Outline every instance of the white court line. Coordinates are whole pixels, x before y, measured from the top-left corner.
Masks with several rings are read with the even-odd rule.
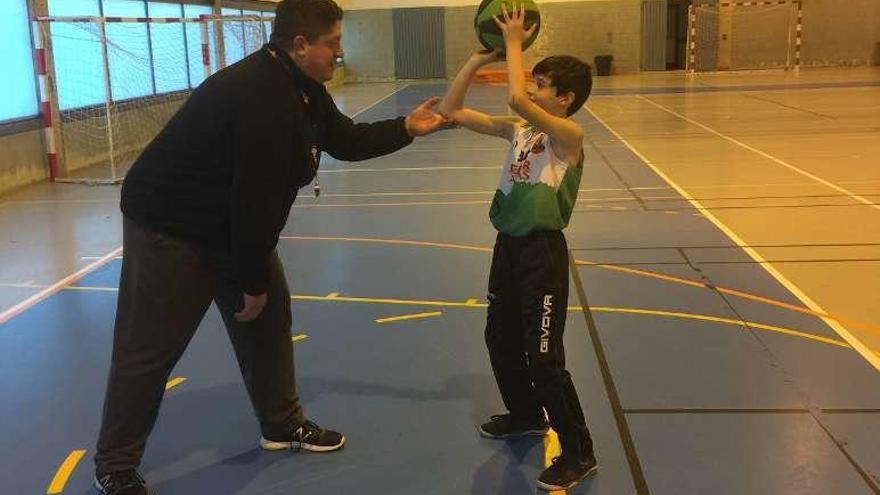
[[[0,314],[0,325],[2,325],[11,319],[72,284],[91,272],[99,268],[118,256],[122,251],[122,247],[118,247],[106,255],[74,273],[55,283],[45,288],[36,294]]]
[[[398,93],[412,85],[409,84],[404,84],[404,85],[390,93],[381,97],[372,103],[366,106],[360,110],[351,115],[352,118],[357,116],[371,109],[387,99]]]
[[[661,178],[671,186],[695,208],[702,212],[704,218],[710,221],[772,276],[814,313],[829,314],[797,286],[765,260],[755,249],[749,247],[747,243],[695,199],[683,188],[675,182],[591,110],[585,109],[611,133],[625,145]],[[818,316],[878,371],[880,371],[880,357],[872,351],[859,339],[843,326],[833,319]]]
[[[0,283],[0,287],[5,288],[15,288],[34,289],[38,289],[45,288],[45,286],[36,285],[33,280],[28,282],[20,283]]]
[[[668,113],[699,127],[704,130],[766,158],[793,171],[846,195],[855,200],[880,211],[880,205],[866,198],[811,173],[762,151],[724,134],[663,106],[643,96],[636,97]]]

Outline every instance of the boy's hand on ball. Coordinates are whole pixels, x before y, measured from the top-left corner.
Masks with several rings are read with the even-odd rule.
[[[538,24],[533,24],[527,30],[524,25],[525,19],[525,4],[514,4],[513,8],[509,12],[506,2],[502,4],[502,12],[501,16],[495,17],[493,19],[503,34],[505,40],[513,42],[521,42],[531,36],[537,28]]]

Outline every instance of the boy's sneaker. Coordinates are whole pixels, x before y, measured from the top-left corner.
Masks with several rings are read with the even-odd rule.
[[[596,473],[598,469],[598,465],[594,456],[590,456],[585,462],[574,461],[570,461],[562,457],[553,458],[552,465],[544,470],[538,478],[537,485],[541,489],[549,491],[564,490],[570,488],[585,478]]]
[[[305,450],[315,452],[328,452],[340,449],[345,444],[345,437],[341,434],[337,432],[320,428],[318,425],[310,421],[307,421],[297,428],[289,439],[279,440],[270,440],[262,437],[260,443],[263,449],[272,451],[283,450],[295,450],[293,451]]]
[[[94,486],[97,491],[103,495],[150,495],[143,478],[134,470],[129,470],[112,473],[104,474],[96,474],[94,481]]]
[[[479,429],[481,436],[488,438],[501,439],[516,436],[536,435],[541,436],[545,435],[549,429],[549,425],[545,418],[529,420],[523,420],[515,417],[509,414],[496,415],[490,416],[490,421],[481,425]]]

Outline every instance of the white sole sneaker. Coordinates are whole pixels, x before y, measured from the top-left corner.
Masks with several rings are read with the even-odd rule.
[[[295,442],[279,442],[267,440],[266,438],[261,437],[260,442],[260,446],[265,450],[271,451],[292,450],[296,448],[312,452],[329,452],[338,450],[344,446],[346,440],[344,436],[342,436],[340,442],[336,444],[328,446],[322,446],[305,443]]]

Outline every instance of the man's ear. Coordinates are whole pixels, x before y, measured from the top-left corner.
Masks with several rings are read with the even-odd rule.
[[[295,55],[304,55],[308,42],[304,35],[297,35],[293,40],[292,46],[293,48],[292,50]]]

